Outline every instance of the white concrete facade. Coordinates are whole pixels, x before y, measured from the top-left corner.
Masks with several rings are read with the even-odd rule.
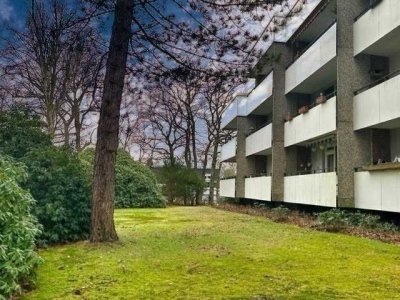
[[[400,128],[400,0],[381,0],[374,3],[366,0],[354,2],[345,0],[338,1],[322,0],[315,11],[287,41],[277,43],[267,50],[264,58],[274,57],[279,50],[282,58],[278,62],[262,59],[250,73],[260,84],[243,98],[235,100],[234,108],[226,111],[224,124],[232,123],[226,129],[233,129],[232,121],[240,114],[234,130],[238,130],[239,144],[223,146],[222,156],[225,161],[236,162],[236,180],[224,181],[221,196],[246,199],[328,207],[341,207],[396,212],[400,213],[400,169]],[[324,103],[315,105],[321,95],[334,95]],[[254,132],[252,129],[268,123],[273,123]],[[298,115],[304,106],[308,111]],[[377,166],[383,162],[388,165]]]
[[[236,155],[237,139],[238,138],[234,138],[222,146],[221,151],[221,161],[227,161],[232,159],[235,158]]]
[[[400,170],[383,170],[385,171],[359,172],[355,173],[355,207],[357,208],[383,211],[400,212]]]
[[[290,146],[326,135],[336,131],[336,97],[333,97],[325,103],[315,106],[306,113],[293,118],[293,120],[285,123],[285,130],[284,143],[285,147]]]
[[[223,197],[231,198],[235,198],[235,179],[223,179],[221,180],[220,181],[220,196]]]
[[[293,176],[288,176],[284,178],[284,202],[311,205],[315,205],[329,207],[336,207],[337,185],[337,179],[336,172],[332,172],[330,173],[324,173]]]
[[[309,77],[315,73],[325,65],[336,57],[337,52],[336,45],[336,24],[335,24],[326,32],[313,44],[286,70],[285,87],[285,92],[288,93],[299,85]]]
[[[369,48],[387,35],[391,33],[400,26],[400,1],[396,0],[385,0],[380,2],[377,6],[369,10],[354,23],[354,54],[356,55],[363,52],[368,53]]]
[[[255,155],[253,154],[258,154],[261,152],[265,152],[271,149],[272,145],[272,124],[270,124],[255,132],[246,138],[246,156]]]
[[[374,126],[386,122],[400,118],[400,74],[359,94],[354,97],[354,130],[357,130]]]
[[[263,177],[258,177],[246,178],[245,181],[245,198],[249,199],[267,201],[271,201],[271,177],[267,176],[261,176]]]

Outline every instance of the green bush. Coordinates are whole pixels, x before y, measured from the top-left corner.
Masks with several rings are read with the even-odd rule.
[[[272,208],[271,211],[273,213],[272,215],[272,219],[277,222],[283,222],[287,220],[288,220],[291,211],[290,210],[290,209],[284,206],[277,206],[279,207]]]
[[[59,148],[54,146],[50,146],[45,148],[35,149],[30,152],[23,158],[28,168],[28,179],[25,186],[31,193],[37,202],[34,212],[40,222],[43,226],[43,232],[40,238],[40,243],[62,243],[80,240],[88,237],[90,229],[91,195],[90,186],[80,160],[77,155],[67,148]]]
[[[0,153],[11,156],[17,159],[21,159],[31,150],[37,148],[49,146],[52,144],[49,135],[45,134],[43,128],[44,125],[40,118],[32,112],[29,108],[22,106],[14,106],[9,110],[0,112]]]
[[[116,191],[115,208],[156,208],[165,207],[165,201],[162,195],[161,190],[153,173],[147,166],[133,160],[131,156],[125,151],[119,148],[116,161]],[[85,167],[88,178],[91,180],[93,171],[94,149],[89,148],[83,151],[80,155]]]
[[[316,214],[317,216],[317,221],[320,226],[329,231],[339,231],[346,227],[358,227],[366,229],[370,229],[382,231],[398,231],[399,229],[394,224],[383,222],[379,216],[365,213],[357,212],[351,212],[339,209],[333,209],[328,211]]]
[[[24,167],[20,164],[13,163],[8,159],[0,156],[0,261],[0,299],[8,298],[21,290],[21,285],[26,285],[32,283],[35,269],[41,260],[35,251],[35,238],[40,232],[39,226],[36,220],[31,213],[31,208],[34,204],[34,200],[31,195],[20,187],[19,182],[26,180],[26,173]]]
[[[204,178],[200,175],[198,171],[183,166],[178,164],[170,165],[172,164],[165,164],[161,170],[160,175],[161,180],[163,184],[163,191],[167,198],[170,203],[181,203],[188,204],[189,202],[194,203],[197,197],[202,196],[202,192],[204,188]]]

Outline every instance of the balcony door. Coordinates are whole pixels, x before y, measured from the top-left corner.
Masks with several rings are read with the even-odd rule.
[[[330,147],[332,148],[328,148],[325,153],[325,162],[326,172],[335,172],[336,166],[336,152],[334,147]]]

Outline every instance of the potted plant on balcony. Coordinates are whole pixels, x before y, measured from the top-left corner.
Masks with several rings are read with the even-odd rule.
[[[316,99],[316,103],[318,104],[322,104],[326,102],[327,100],[326,96],[322,93],[320,93],[320,94]]]
[[[304,114],[308,112],[309,111],[309,107],[306,105],[303,106],[298,109],[299,114]]]

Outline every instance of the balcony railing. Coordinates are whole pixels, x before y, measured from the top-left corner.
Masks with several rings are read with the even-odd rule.
[[[259,176],[261,177],[256,177],[246,178],[245,181],[245,198],[249,199],[267,201],[271,201],[271,177],[267,176]]]
[[[400,1],[396,0],[386,0],[382,1],[375,1],[380,3],[371,9],[368,8],[360,17],[358,17],[354,24],[354,54],[356,55],[363,52],[368,52],[368,48],[376,43],[381,39],[386,36],[398,27],[400,26]]]
[[[235,158],[236,154],[237,138],[234,138],[222,146],[221,151],[221,161],[227,161],[232,160]]]
[[[272,124],[269,124],[248,136],[246,139],[246,156],[257,154],[264,151],[271,149],[272,145]]]
[[[326,168],[322,169],[318,169],[302,170],[297,170],[299,171],[285,173],[285,176],[289,177],[290,176],[306,175],[315,174],[327,173],[336,172],[336,168],[335,170],[330,170]]]
[[[238,94],[233,100],[230,104],[225,110],[222,115],[221,128],[224,129],[236,129],[236,124],[232,124],[236,117],[241,116],[246,116],[246,96],[242,94]]]
[[[271,72],[262,82],[251,91],[247,98],[246,109],[246,114],[248,115],[250,114],[261,105],[261,104],[272,96],[273,86],[273,72]]]
[[[356,95],[360,94],[365,91],[378,85],[398,75],[400,75],[400,70],[397,70],[374,81],[368,84],[354,92],[354,95]]]
[[[354,176],[355,192],[355,207],[357,208],[383,211],[400,212],[400,170],[383,170],[381,171],[376,171],[370,172],[366,171],[360,172],[356,172]]]
[[[294,89],[329,62],[336,57],[336,22],[329,27],[327,31],[312,44],[306,50],[302,55],[287,68],[286,73],[286,77],[285,92],[288,93]]]
[[[327,100],[326,103],[321,104],[314,107],[307,112],[296,117],[291,121],[285,123],[285,128],[284,145],[286,147],[317,138],[331,133],[336,131],[336,96]]]
[[[361,12],[357,17],[356,16],[354,20],[355,22],[359,19],[371,9],[372,9],[381,2],[383,1],[381,0],[370,0],[370,4],[369,2],[368,4]]]
[[[220,196],[223,197],[231,198],[235,198],[235,185],[236,179],[232,178],[233,179],[226,179],[220,180]]]
[[[356,92],[354,99],[354,129],[357,130],[370,127],[393,120],[400,118],[400,72],[395,72],[383,78]]]
[[[336,207],[337,189],[337,179],[336,172],[332,172],[328,173],[324,173],[304,175],[284,177],[284,201],[291,203],[322,206],[331,207]]]
[[[322,37],[337,21],[336,20],[330,24],[327,28],[314,38],[314,40],[312,41],[305,47],[300,51],[294,55],[293,59],[290,63],[286,68],[287,69],[300,57]]]

